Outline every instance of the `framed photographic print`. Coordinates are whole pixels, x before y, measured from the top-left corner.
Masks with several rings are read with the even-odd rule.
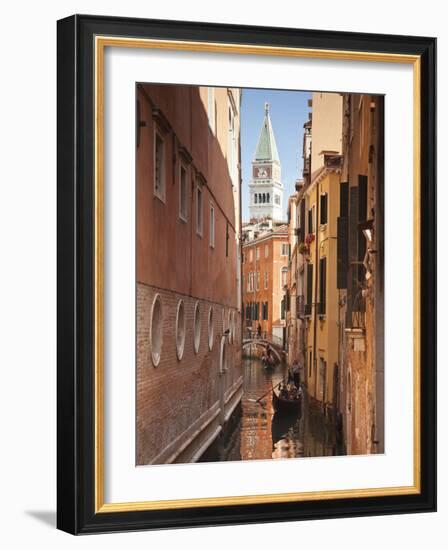
[[[75,15],[58,22],[58,528],[74,534],[130,530],[434,511],[436,504],[436,416],[435,39],[428,38]]]

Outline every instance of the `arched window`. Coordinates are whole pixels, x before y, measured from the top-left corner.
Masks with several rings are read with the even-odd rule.
[[[201,332],[201,315],[200,306],[199,302],[196,302],[194,317],[194,350],[196,354],[199,352]]]
[[[211,306],[209,310],[208,321],[208,342],[209,350],[211,351],[213,347],[214,332],[213,319],[213,309]]]
[[[257,204],[257,199],[258,197],[256,193],[254,195],[254,203]]]
[[[268,193],[266,194],[267,202],[268,203],[270,203],[270,193]]]
[[[266,203],[266,195],[267,194],[263,193],[263,203]]]
[[[151,311],[150,338],[151,354],[153,365],[157,367],[160,363],[163,338],[163,325],[162,304],[160,295],[158,293],[154,298]]]
[[[287,277],[288,269],[286,266],[281,269],[281,287],[283,288],[287,283]]]
[[[184,351],[186,330],[185,325],[185,312],[184,303],[181,299],[178,303],[176,319],[176,349],[178,361],[182,359]]]

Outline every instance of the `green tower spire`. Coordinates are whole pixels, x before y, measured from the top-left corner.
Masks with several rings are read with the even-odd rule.
[[[255,154],[254,161],[275,161],[280,162],[277,148],[269,112],[269,103],[265,103],[265,114]]]

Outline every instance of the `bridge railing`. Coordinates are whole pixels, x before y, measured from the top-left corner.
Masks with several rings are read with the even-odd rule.
[[[261,332],[255,331],[246,330],[243,335],[244,340],[265,340],[276,346],[283,348],[284,345],[283,338],[270,332],[262,331]]]

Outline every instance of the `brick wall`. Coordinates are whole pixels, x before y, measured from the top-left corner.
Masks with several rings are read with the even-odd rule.
[[[164,451],[177,442],[168,454],[173,457],[190,438],[189,428],[201,417],[206,421],[208,413],[211,419],[217,407],[221,409],[221,395],[231,389],[241,377],[241,325],[240,316],[236,309],[226,307],[221,304],[203,300],[139,283],[137,287],[137,464],[159,463],[165,461]],[[157,293],[161,299],[163,324],[161,357],[158,366],[154,366],[151,355],[150,320],[153,301]],[[186,325],[185,345],[182,359],[178,360],[176,350],[176,317],[179,299],[184,301]],[[220,356],[223,331],[228,329],[228,313],[235,316],[236,324],[234,333],[236,337],[227,344],[228,370],[220,375]],[[201,333],[198,354],[194,349],[194,313],[197,301],[201,309]],[[209,307],[213,307],[213,347],[209,351],[208,325]],[[198,439],[196,446],[205,441]],[[223,309],[225,314],[223,327]],[[215,423],[219,425],[219,416]]]

